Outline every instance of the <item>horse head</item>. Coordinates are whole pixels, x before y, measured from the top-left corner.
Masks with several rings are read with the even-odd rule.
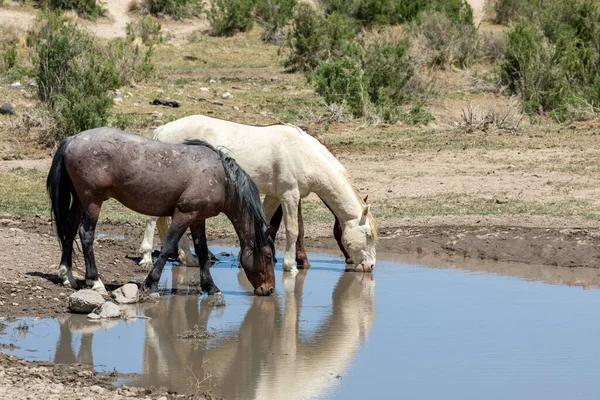
[[[350,257],[355,271],[362,272],[370,272],[375,268],[376,256],[377,228],[373,217],[370,211],[370,205],[365,204],[360,217],[347,221],[342,228],[342,243],[346,251]]]

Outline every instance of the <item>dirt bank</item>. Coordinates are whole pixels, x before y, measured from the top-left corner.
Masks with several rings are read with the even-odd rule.
[[[13,356],[0,352],[0,398],[10,398],[14,400],[45,399],[50,400],[109,399],[119,400],[127,398],[156,399],[206,399],[211,397],[205,395],[191,396],[180,396],[161,389],[122,387],[113,387],[113,382],[120,377],[117,373],[100,373],[95,371],[89,366],[80,364],[66,365],[47,362],[28,362]]]
[[[434,264],[450,261],[457,263],[466,260],[474,261],[481,260],[522,263],[522,269],[542,265],[565,268],[582,268],[596,270],[600,265],[600,232],[594,229],[574,228],[567,229],[514,226],[440,225],[424,226],[396,225],[389,223],[380,229],[380,239],[378,250],[382,258],[389,256],[418,256]],[[61,286],[55,272],[60,257],[59,247],[48,219],[36,218],[21,218],[4,216],[0,221],[0,242],[4,251],[0,254],[0,267],[3,273],[0,279],[0,315],[7,317],[32,316],[55,316],[67,313],[66,299],[73,289]],[[133,223],[105,223],[96,230],[106,235],[96,240],[95,250],[101,277],[109,290],[132,280],[139,281],[145,277],[147,271],[137,265],[138,257],[137,251],[142,231],[141,225]],[[329,232],[329,227],[323,225],[314,230],[307,239],[309,249],[339,252]],[[230,229],[212,229],[207,232],[213,243],[233,244],[237,240]],[[83,260],[80,255],[75,258],[74,272],[80,277],[84,276]],[[580,285],[594,285],[598,282],[587,282],[584,277]],[[502,263],[497,263],[498,270],[502,270]],[[488,272],[494,272],[494,267],[488,267]]]

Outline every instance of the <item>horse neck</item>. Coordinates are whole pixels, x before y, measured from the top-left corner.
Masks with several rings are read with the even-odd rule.
[[[231,222],[240,241],[240,247],[243,248],[249,246],[255,235],[253,221],[248,211],[242,204],[244,203],[240,200],[224,208],[223,212]]]
[[[363,210],[363,205],[350,180],[342,173],[333,173],[329,172],[321,181],[321,184],[316,187],[314,191],[330,209],[338,219],[342,225],[348,221],[360,218]]]

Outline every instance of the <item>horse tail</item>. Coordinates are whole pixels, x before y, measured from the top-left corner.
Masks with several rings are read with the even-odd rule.
[[[80,203],[71,179],[66,169],[64,161],[64,154],[71,139],[70,137],[61,142],[53,158],[51,167],[46,182],[46,187],[51,203],[51,215],[55,224],[58,236],[62,247],[63,241],[75,236],[77,227],[73,223],[80,209]]]

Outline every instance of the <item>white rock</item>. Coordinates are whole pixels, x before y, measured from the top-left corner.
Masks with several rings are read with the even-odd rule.
[[[228,99],[232,97],[231,93],[227,91],[223,93],[221,97],[224,99]]]
[[[119,104],[123,102],[123,99],[119,97],[115,98],[113,100],[115,104]]]
[[[118,306],[114,303],[107,301],[102,304],[99,308],[94,311],[96,313],[102,318],[116,318],[120,317],[121,313],[121,311]]]
[[[77,313],[89,313],[91,312],[103,304],[105,301],[101,294],[93,290],[89,289],[82,289],[70,295],[68,299],[68,307],[72,312]]]
[[[91,313],[87,315],[87,318],[93,320],[98,320],[102,318],[98,315],[99,314],[94,313]]]
[[[21,85],[21,83],[19,82],[13,82],[15,83],[11,83],[10,86],[13,87],[20,87]]]
[[[209,92],[210,90],[211,89],[204,87],[202,87],[201,86],[200,91],[205,92]]]
[[[112,292],[112,296],[117,303],[122,304],[127,304],[134,303],[138,302],[138,298],[139,294],[137,284],[129,283],[117,289]]]

